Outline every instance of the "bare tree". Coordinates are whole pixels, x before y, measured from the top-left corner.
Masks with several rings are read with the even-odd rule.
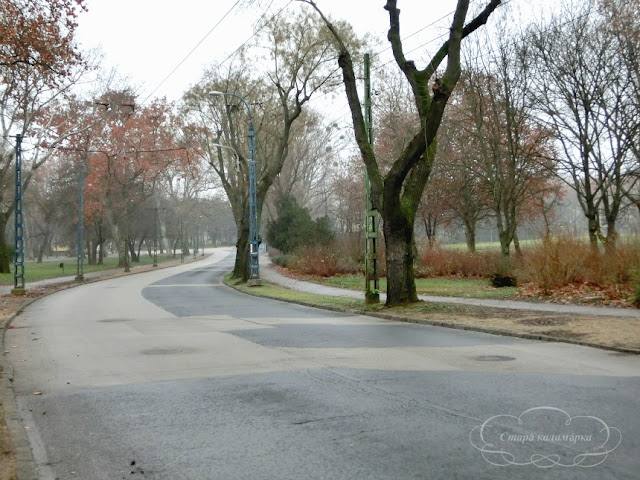
[[[336,163],[332,168],[330,184],[331,211],[332,215],[335,219],[335,228],[339,233],[350,234],[357,233],[362,235],[364,228],[364,218],[365,198],[363,186],[364,184],[364,172],[362,168],[361,161],[355,157],[351,157],[342,162]]]
[[[406,57],[400,33],[400,11],[395,0],[387,0],[385,7],[389,15],[389,26],[388,37],[397,67],[401,70],[409,85],[420,121],[414,135],[385,174],[382,170],[379,160],[368,140],[351,51],[331,21],[322,13],[313,0],[300,0],[316,10],[331,30],[339,46],[339,56],[338,63],[342,71],[346,94],[351,112],[356,140],[372,186],[372,203],[382,216],[386,250],[387,276],[387,306],[417,301],[414,272],[414,227],[417,209],[430,174],[436,151],[436,136],[445,108],[461,74],[460,55],[461,41],[467,36],[482,26],[500,4],[502,0],[490,0],[479,14],[467,23],[469,0],[458,0],[450,29],[449,36],[424,68],[419,70],[415,62]],[[440,75],[438,70],[446,58],[445,71]]]
[[[630,69],[620,44],[608,26],[610,22],[597,11],[595,1],[588,1],[582,8],[554,17],[548,25],[539,25],[531,30],[531,42],[535,55],[541,116],[547,120],[559,140],[562,154],[558,160],[561,177],[576,193],[587,221],[590,241],[595,248],[600,240],[613,249],[618,235],[616,224],[627,191],[631,190],[629,173],[636,168],[633,157],[637,158],[638,110],[637,78]],[[606,235],[602,234],[600,216],[602,211],[607,228]]]
[[[296,124],[292,130],[289,152],[289,158],[279,175],[274,180],[273,193],[276,198],[281,195],[293,195],[301,206],[308,208],[312,217],[328,215],[327,197],[328,181],[332,161],[344,142],[344,136],[335,125],[323,125],[319,114],[311,110],[305,110],[301,116],[300,123]],[[264,206],[267,210],[270,204]],[[269,217],[275,218],[275,215]]]
[[[640,9],[640,0],[599,0],[599,10],[604,18],[603,27],[607,33],[613,37],[617,52],[622,63],[624,75],[628,76],[629,84],[626,93],[626,100],[631,106],[635,105],[635,117],[628,118],[626,128],[629,132],[631,155],[628,178],[623,186],[624,192],[631,203],[635,205],[640,213],[640,130],[639,126],[640,98],[640,18],[637,13]],[[628,112],[634,112],[633,106]]]
[[[458,88],[454,94],[456,98],[453,104],[446,114],[438,134],[437,166],[440,166],[445,192],[444,202],[449,216],[461,224],[464,230],[467,248],[470,253],[476,253],[476,232],[478,224],[490,215],[487,192],[483,187],[482,179],[474,173],[473,164],[476,158],[469,158],[468,152],[473,150],[473,135],[460,134],[466,130],[464,126],[467,110],[461,90]]]
[[[462,90],[464,112],[460,124],[460,132],[471,138],[472,142],[462,155],[466,157],[465,164],[480,181],[497,226],[500,241],[502,260],[498,268],[500,275],[511,275],[510,261],[510,245],[517,241],[516,232],[523,208],[531,198],[536,197],[554,175],[549,161],[552,137],[550,132],[535,119],[533,112],[533,73],[527,62],[526,45],[506,42],[505,29],[501,29],[492,53],[479,60],[478,53],[491,41],[487,38],[477,44],[463,76]]]
[[[246,145],[247,117],[242,105],[230,98],[221,99],[207,94],[213,90],[237,94],[251,104],[257,139],[257,210],[260,217],[267,193],[289,157],[294,126],[303,124],[302,109],[316,92],[320,92],[335,79],[335,50],[331,44],[328,29],[312,15],[300,13],[284,20],[271,19],[254,41],[267,52],[267,59],[247,58],[245,50],[227,73],[212,72],[206,81],[191,91],[187,102],[190,113],[199,117],[198,125],[191,125],[191,132],[200,152],[213,167],[220,179],[231,204],[237,228],[236,258],[233,277],[248,280],[249,227],[249,207],[247,191],[249,180],[248,158]],[[257,79],[254,71],[246,67],[260,62],[270,64],[266,72]],[[235,153],[219,148],[218,143],[231,147]]]

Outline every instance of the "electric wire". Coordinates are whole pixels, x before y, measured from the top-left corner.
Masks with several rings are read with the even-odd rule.
[[[143,104],[171,77],[198,48],[211,34],[231,13],[239,4],[241,0],[237,0],[232,6],[218,21],[205,35],[187,54],[173,69],[147,96],[142,103]]]
[[[145,99],[142,103],[145,103],[158,88],[172,75],[176,72],[179,68],[189,57],[238,5],[241,0],[238,0],[195,46],[191,50],[185,57],[172,71]],[[219,63],[218,68],[234,56],[248,43],[269,23],[276,19],[294,0],[290,0],[282,7],[266,22],[259,28],[237,48]],[[402,39],[405,41],[432,26],[452,15],[456,11],[452,11],[415,31]],[[443,33],[407,51],[406,54],[412,53],[447,36],[447,33]],[[342,108],[342,111],[347,110],[345,113],[336,117],[329,123],[334,124],[339,124],[349,116],[351,116],[347,106]],[[317,101],[321,97],[332,94],[339,90],[343,86],[340,84],[328,91],[319,94],[312,99]],[[380,70],[394,61],[392,59],[384,63],[373,68],[373,72]],[[259,19],[257,23],[263,20],[273,4],[272,0]],[[374,57],[379,56],[392,48],[388,46],[383,49],[373,54]],[[206,80],[204,76],[194,85],[197,86]],[[506,5],[514,0],[507,0],[502,5]],[[578,19],[572,19],[564,23],[568,24]],[[359,61],[355,63],[356,67],[364,62]],[[182,100],[186,94],[186,91],[178,100]],[[86,150],[87,153],[99,153]],[[159,152],[168,151],[160,148]],[[58,147],[59,150],[64,150],[64,147]],[[586,13],[578,18],[585,17]],[[512,42],[515,46],[518,41]]]

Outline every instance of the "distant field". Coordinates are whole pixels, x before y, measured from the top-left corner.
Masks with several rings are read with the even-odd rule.
[[[499,251],[500,247],[500,243],[497,241],[492,242],[480,242],[476,243],[476,250],[494,250]],[[466,243],[453,243],[449,244],[440,244],[441,248],[448,249],[454,249],[467,250],[467,246]],[[527,240],[521,240],[520,243],[521,247],[525,248],[528,246],[536,245],[541,243],[541,239],[529,239]],[[513,244],[511,248],[513,251]]]
[[[640,234],[636,233],[626,233],[624,234],[620,234],[618,241],[622,244],[629,243],[637,243],[640,238]],[[476,250],[488,250],[492,249],[496,250],[500,250],[500,244],[498,240],[493,242],[480,242],[476,243]],[[533,239],[521,240],[520,243],[521,247],[526,248],[530,246],[536,246],[542,243],[542,238]],[[448,244],[439,244],[440,247],[446,249],[455,249],[466,250],[467,246],[466,243],[452,243]],[[590,238],[586,235],[578,236],[567,237],[572,240],[587,244],[588,244]],[[512,244],[511,248],[512,252],[514,248]],[[551,238],[565,238],[563,237],[554,237]]]
[[[25,262],[25,283],[41,280],[74,275],[77,273],[77,262],[75,257],[60,257],[56,259],[50,258],[40,264],[29,261]],[[84,274],[92,272],[108,270],[117,268],[118,259],[116,255],[103,259],[103,265],[88,265],[86,261],[83,265]],[[11,264],[11,273],[4,274],[0,274],[0,285],[14,285],[14,279],[13,264]],[[141,262],[132,262],[132,266],[153,264],[153,257],[145,255],[141,255]],[[173,256],[158,255],[158,263],[174,260]],[[59,266],[60,262],[64,264],[64,269]]]

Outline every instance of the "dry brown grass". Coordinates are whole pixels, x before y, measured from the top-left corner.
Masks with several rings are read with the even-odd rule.
[[[453,276],[467,278],[489,277],[493,274],[499,258],[499,253],[492,251],[479,251],[474,253],[453,249],[447,249],[436,246],[424,249],[419,252],[419,263],[416,269],[416,277],[442,277]]]
[[[519,277],[523,282],[532,284],[532,288],[542,295],[555,296],[564,292],[587,291],[594,297],[600,296],[612,300],[624,299],[632,301],[633,292],[640,287],[638,275],[640,271],[640,245],[637,240],[624,242],[619,242],[616,249],[611,251],[595,250],[585,243],[569,238],[553,238],[525,250],[523,257],[515,262]]]

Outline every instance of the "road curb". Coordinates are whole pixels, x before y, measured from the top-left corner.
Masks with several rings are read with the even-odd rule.
[[[16,470],[16,475],[19,480],[38,480],[38,475],[37,470],[25,429],[18,411],[15,393],[13,387],[13,368],[10,362],[6,361],[5,346],[5,334],[13,320],[28,306],[43,297],[38,297],[30,300],[24,304],[13,314],[4,321],[2,327],[2,336],[0,343],[3,353],[0,362],[0,369],[2,372],[2,384],[3,412],[5,423],[9,431],[15,452]]]
[[[40,295],[27,301],[15,312],[3,321],[0,342],[3,354],[0,358],[0,374],[2,374],[2,381],[0,386],[2,390],[3,408],[0,412],[3,416],[12,441],[15,452],[16,472],[18,480],[39,480],[39,475],[23,422],[18,411],[13,383],[13,366],[6,360],[5,347],[6,332],[13,321],[26,308],[33,303],[43,298],[63,290],[101,281],[108,280],[122,276],[134,275],[182,265],[189,263],[195,263],[210,256],[206,255],[195,260],[175,265],[160,265],[154,268],[128,272],[121,272],[122,274],[115,277],[110,277],[99,275],[92,278],[86,278],[81,282],[70,281],[47,284],[52,287],[59,287],[54,290]]]
[[[626,354],[640,355],[640,349],[636,349],[596,343],[538,334],[534,334],[523,332],[514,332],[507,330],[462,324],[451,323],[418,319],[396,315],[368,311],[364,309],[360,309],[333,307],[319,305],[308,302],[291,300],[274,297],[268,297],[264,295],[257,295],[238,288],[234,285],[225,283],[228,286],[240,292],[245,294],[263,298],[270,298],[289,303],[297,304],[332,311],[365,315],[390,320],[441,327],[459,330],[464,330],[503,336],[507,336],[532,340],[570,344],[595,348]],[[289,288],[274,282],[269,282],[284,288]],[[325,296],[331,298],[331,296]]]

